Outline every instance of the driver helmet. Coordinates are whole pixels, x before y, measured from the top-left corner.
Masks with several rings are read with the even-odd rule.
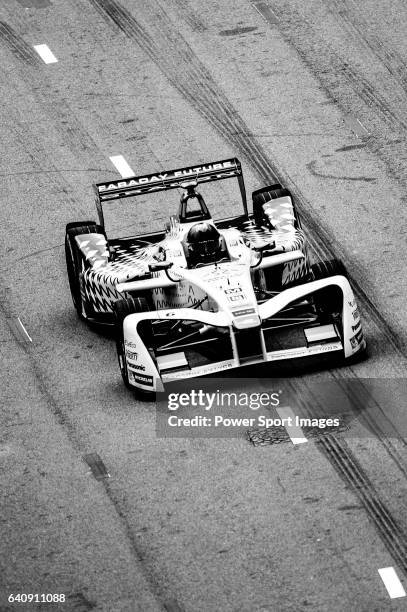
[[[192,226],[188,232],[186,241],[187,243],[189,253],[193,259],[199,262],[207,262],[216,261],[222,247],[222,239],[220,233],[213,224],[206,222],[201,222]]]

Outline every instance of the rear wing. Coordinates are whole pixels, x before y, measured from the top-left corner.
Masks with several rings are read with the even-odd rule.
[[[104,227],[104,220],[102,206],[104,202],[132,196],[136,196],[182,187],[186,183],[196,180],[198,183],[221,180],[234,177],[238,178],[239,185],[245,214],[248,214],[246,195],[241,165],[237,157],[206,164],[187,167],[147,175],[130,177],[123,179],[95,184],[96,203],[100,224]]]

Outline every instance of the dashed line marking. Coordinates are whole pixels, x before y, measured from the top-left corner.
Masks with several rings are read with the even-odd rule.
[[[122,155],[117,155],[112,157],[111,155],[110,160],[116,168],[123,178],[128,178],[136,175],[125,159]]]
[[[267,22],[270,24],[276,24],[280,21],[277,15],[269,5],[263,0],[251,0],[251,4],[255,9],[263,18]]]
[[[17,320],[19,324],[22,331],[23,336],[26,341],[32,342],[32,338],[31,338],[22,322],[18,316],[17,319]]]
[[[400,581],[394,568],[392,567],[387,567],[378,570],[380,576],[384,584],[391,599],[399,598],[406,596],[406,592],[403,587]]]
[[[35,50],[41,58],[46,64],[54,63],[58,62],[58,60],[46,44],[41,44],[39,45],[34,45]]]
[[[95,479],[100,480],[111,477],[106,468],[106,467],[98,453],[90,453],[83,456],[84,461],[88,464],[90,468]]]
[[[28,333],[24,325],[18,316],[11,318],[7,318],[8,323],[11,330],[16,339],[20,342],[24,342],[25,343],[29,342],[33,342],[31,337]]]
[[[351,115],[346,115],[344,121],[347,126],[354,132],[356,136],[360,138],[365,137],[370,135],[366,127],[362,124],[360,120]]]
[[[294,424],[290,426],[284,426],[293,444],[300,444],[304,443],[308,441],[306,437],[304,436],[302,428],[296,425],[295,425],[295,417],[294,413],[290,407],[280,407],[276,409],[278,414],[281,419],[290,419],[289,423],[290,422]]]

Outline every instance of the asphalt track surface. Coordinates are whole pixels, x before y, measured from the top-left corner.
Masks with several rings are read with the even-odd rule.
[[[303,397],[314,380],[377,380],[385,386],[405,377],[407,341],[406,156],[407,104],[407,8],[401,0],[237,0],[232,3],[191,0],[141,1],[111,0],[3,0],[0,8],[1,136],[0,179],[0,348],[2,361],[0,431],[0,610],[207,611],[359,611],[406,610],[406,597],[391,598],[377,570],[391,566],[407,590],[406,422],[402,400],[376,406],[342,435],[325,436],[296,446],[290,442],[253,447],[246,439],[157,439],[154,406],[134,399],[122,385],[112,340],[87,328],[74,315],[65,272],[63,246],[65,223],[95,217],[91,183],[120,177],[109,158],[121,154],[137,174],[237,156],[243,164],[248,193],[277,179],[294,193],[316,258],[341,257],[354,281],[370,352],[366,362],[290,378],[293,393]],[[65,593],[65,604],[10,604],[9,593]],[[135,231],[146,231],[161,212],[143,205],[131,219]],[[83,458],[97,452],[110,476],[98,479]],[[45,43],[59,61],[47,65],[33,47]],[[169,191],[170,208],[176,209],[178,194]],[[363,411],[363,394],[354,400],[356,410]],[[225,213],[234,214],[237,205],[225,202]],[[304,404],[302,417],[311,414],[314,407]]]

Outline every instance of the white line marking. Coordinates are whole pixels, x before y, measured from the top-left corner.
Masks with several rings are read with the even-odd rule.
[[[295,415],[290,407],[280,407],[276,409],[281,419],[290,419],[289,423],[293,424],[285,427],[286,430],[293,444],[299,444],[304,443],[308,441],[304,435],[301,427],[295,425]]]
[[[32,339],[28,333],[25,327],[21,321],[19,317],[17,317],[17,320],[21,328],[24,339],[27,340],[27,338],[29,342],[32,342]]]
[[[42,44],[38,45],[34,45],[34,48],[46,64],[54,63],[58,62],[58,60],[46,44]]]
[[[357,137],[361,138],[370,135],[368,130],[362,123],[359,119],[351,115],[345,115],[344,121],[345,125],[349,128],[355,133]]]
[[[255,9],[263,18],[267,22],[273,25],[277,24],[279,20],[279,17],[271,7],[267,5],[267,3],[261,0],[251,0],[251,3]]]
[[[122,178],[126,178],[134,176],[135,174],[131,167],[130,167],[125,159],[121,154],[116,156],[110,156],[110,160],[119,172],[121,174]]]
[[[392,599],[406,596],[406,592],[403,587],[393,567],[386,567],[378,570],[379,574],[381,577],[390,597]]]

